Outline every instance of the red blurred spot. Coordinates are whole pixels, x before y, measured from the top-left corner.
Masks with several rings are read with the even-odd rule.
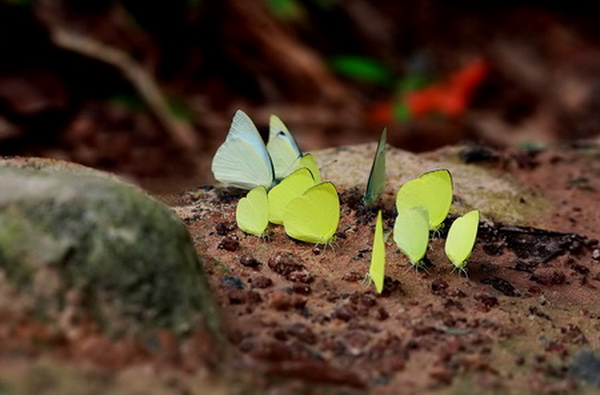
[[[462,68],[452,74],[445,80],[418,90],[406,93],[401,100],[407,105],[410,116],[418,118],[437,113],[450,118],[462,115],[470,103],[474,92],[483,81],[489,72],[489,66],[483,58],[476,58]],[[369,117],[373,123],[384,124],[391,122],[394,116],[393,110],[394,106],[391,101],[376,104],[369,110]]]
[[[484,79],[488,72],[489,68],[486,62],[481,58],[477,58],[465,66],[451,75],[447,80],[420,90],[411,92],[406,95],[404,99],[408,105],[411,115],[419,117],[434,113],[439,113],[449,117],[455,117],[463,114],[471,100],[473,94],[476,89]]]

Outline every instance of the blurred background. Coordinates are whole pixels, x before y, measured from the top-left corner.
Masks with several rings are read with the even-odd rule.
[[[159,1],[127,0],[0,0],[0,155],[34,155],[70,160],[133,178],[152,190],[163,192],[211,182],[210,159],[226,135],[232,115],[238,107],[248,113],[265,134],[269,113],[278,114],[294,133],[304,152],[332,146],[376,141],[383,127],[388,127],[389,144],[418,153],[467,140],[501,149],[509,147],[534,150],[556,143],[594,137],[600,129],[600,3],[592,1],[447,1],[435,0],[404,1],[386,0],[181,0]]]

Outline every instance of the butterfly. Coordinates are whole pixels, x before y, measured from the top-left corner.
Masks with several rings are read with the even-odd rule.
[[[280,183],[273,187],[268,193],[269,217],[269,222],[276,224],[283,224],[285,210],[290,202],[295,198],[300,196],[309,188],[316,184],[313,174],[308,168],[304,167],[297,170],[283,179]]]
[[[334,185],[329,182],[324,182],[313,186],[308,189],[300,196],[295,198],[288,203],[284,213],[283,225],[286,233],[289,237],[306,242],[318,244],[327,244],[331,242],[338,226],[340,214],[340,208],[339,197]]]
[[[478,230],[479,220],[480,214],[478,210],[472,210],[463,216],[456,219],[452,224],[448,232],[445,247],[445,252],[447,256],[457,269],[463,270],[467,263],[467,259],[471,256]]]
[[[242,198],[238,203],[236,210],[236,222],[239,228],[246,233],[261,237],[263,236],[268,225],[269,213],[267,194],[266,190],[264,186],[258,186],[249,191],[246,197]]]
[[[280,118],[275,115],[271,115],[269,122],[269,139],[266,147],[272,162],[274,170],[275,179],[280,180],[296,169],[297,163],[303,156],[294,137]]]
[[[399,210],[395,223],[393,232],[394,240],[399,248],[408,258],[411,264],[417,267],[421,266],[422,260],[425,256],[429,239],[429,224],[428,213],[426,209],[422,207],[414,207],[405,209]]]
[[[453,187],[452,178],[450,172],[444,169],[424,173],[419,178],[409,181],[402,185],[397,194],[396,201],[396,205],[398,213],[402,210],[410,208],[419,207],[425,208],[428,214],[429,229],[433,230],[437,230],[445,219],[449,211],[453,195]]]
[[[383,289],[386,256],[385,255],[385,246],[383,236],[382,213],[380,209],[377,217],[371,259],[369,270],[369,275],[374,283],[378,293],[381,293]]]
[[[380,137],[374,157],[365,192],[363,198],[364,205],[367,207],[371,207],[376,203],[384,188],[386,175],[385,172],[385,158],[386,150],[387,132],[385,128]]]
[[[270,121],[269,142],[265,145],[256,127],[250,118],[243,111],[238,110],[234,115],[226,140],[218,149],[213,159],[211,167],[215,179],[225,185],[236,187],[249,190],[257,186],[262,186],[269,189],[286,176],[301,167],[309,167],[314,174],[316,179],[320,181],[320,174],[316,163],[312,155],[303,155],[289,130],[277,116],[271,114]]]

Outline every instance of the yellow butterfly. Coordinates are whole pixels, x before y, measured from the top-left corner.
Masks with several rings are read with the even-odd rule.
[[[385,246],[383,236],[382,213],[380,209],[377,218],[373,243],[371,262],[369,269],[369,273],[370,277],[374,283],[378,293],[381,293],[383,289],[385,268],[385,259],[386,261]]]
[[[437,230],[445,219],[449,211],[452,202],[453,192],[452,178],[450,172],[445,169],[426,172],[418,178],[407,182],[398,190],[396,201],[397,212],[405,209],[417,207],[424,207],[428,213],[429,229],[433,230]]]
[[[463,216],[458,218],[454,221],[449,229],[445,245],[445,253],[456,268],[463,270],[467,263],[467,260],[471,255],[477,235],[480,215],[478,210],[472,210]]]
[[[248,192],[247,196],[241,199],[238,203],[236,210],[236,222],[239,228],[246,233],[261,237],[263,236],[268,225],[269,209],[266,188],[262,186],[254,188]]]
[[[429,238],[429,225],[428,214],[425,208],[421,207],[414,207],[400,210],[396,219],[394,227],[394,240],[401,251],[408,257],[411,264],[417,267],[422,266],[422,260],[425,256],[427,249]]]
[[[301,196],[307,189],[315,185],[315,181],[311,172],[308,168],[301,168],[286,177],[277,185],[268,192],[269,214],[269,222],[276,224],[283,224],[284,218],[285,210],[290,202],[297,197]]]
[[[300,196],[293,199],[287,206],[285,210],[283,222],[286,234],[290,237],[299,240],[311,243],[320,244],[326,244],[330,242],[337,229],[340,213],[339,197],[334,185],[329,182],[324,182],[313,186],[308,189]]]

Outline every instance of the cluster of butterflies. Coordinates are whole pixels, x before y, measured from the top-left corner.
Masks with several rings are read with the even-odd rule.
[[[397,215],[394,226],[393,237],[398,247],[408,258],[411,264],[418,268],[422,266],[428,247],[430,231],[438,231],[447,216],[452,202],[453,192],[453,184],[450,172],[444,168],[424,173],[419,177],[404,183],[398,191],[396,198]],[[473,210],[456,219],[451,225],[446,238],[445,253],[455,267],[464,272],[467,261],[471,254],[476,240],[479,222],[479,210]],[[380,294],[383,289],[385,262],[385,249],[383,233],[382,214],[380,209],[377,217],[369,275],[375,284],[377,290]]]
[[[243,111],[239,110],[234,115],[230,129],[225,141],[218,149],[213,159],[212,168],[215,179],[225,185],[250,190],[239,202],[236,209],[236,221],[239,228],[246,233],[261,237],[265,235],[269,223],[283,225],[287,235],[301,241],[318,244],[327,244],[331,242],[338,227],[340,212],[339,196],[332,182],[323,182],[318,166],[311,154],[303,154],[290,131],[276,115],[270,115],[269,142],[265,145],[254,123]],[[394,239],[399,248],[414,266],[421,267],[427,250],[430,230],[437,231],[448,214],[453,194],[452,178],[448,170],[443,169],[425,173],[418,178],[407,182],[399,189],[396,200],[398,214],[394,227]],[[463,272],[474,245],[479,222],[479,212],[474,210],[454,221],[448,233],[445,248],[446,254],[454,265]],[[380,138],[363,198],[364,206],[370,207],[376,204],[384,188],[385,172],[386,131],[384,130]],[[377,217],[371,264],[369,274],[379,293],[383,288],[385,261],[385,250],[381,210]]]
[[[224,184],[244,189],[250,189],[249,193],[239,201],[236,211],[236,220],[238,227],[246,233],[261,237],[265,234],[269,222],[278,225],[283,225],[287,235],[295,239],[311,243],[326,244],[331,241],[338,226],[340,211],[339,197],[334,185],[329,182],[322,182],[320,171],[312,155],[302,153],[293,136],[283,122],[276,115],[271,115],[269,138],[266,147],[252,120],[243,111],[239,110],[234,115],[230,129],[225,141],[218,149],[212,163],[212,170],[216,180]]]

